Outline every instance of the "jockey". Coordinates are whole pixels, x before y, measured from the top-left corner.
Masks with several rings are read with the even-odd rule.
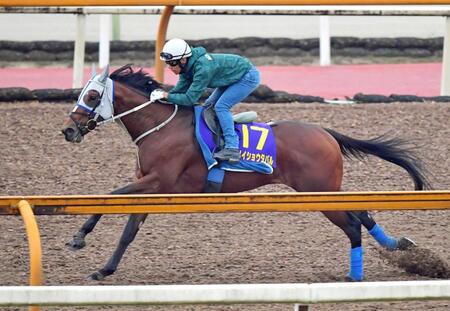
[[[214,153],[213,157],[220,161],[228,161],[236,164],[240,159],[238,135],[235,133],[232,115],[230,111],[232,107],[247,97],[251,92],[257,88],[260,82],[260,73],[256,68],[247,58],[231,54],[210,54],[202,47],[190,47],[184,40],[175,38],[166,42],[160,54],[160,59],[166,63],[174,74],[179,75],[179,81],[169,93],[158,90],[153,91],[150,97],[151,101],[165,98],[170,102],[177,105],[191,106],[196,105],[204,91],[208,88],[216,88],[205,102],[206,106],[213,105],[223,133],[225,144],[224,149]]]

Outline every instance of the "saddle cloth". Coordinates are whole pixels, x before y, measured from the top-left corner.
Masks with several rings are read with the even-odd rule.
[[[245,172],[257,172],[267,174],[271,174],[276,166],[276,147],[274,135],[271,127],[264,123],[259,123],[235,124],[235,130],[239,137],[239,145],[241,161],[239,163],[219,162],[213,158],[213,154],[216,150],[217,146],[214,140],[214,135],[208,127],[202,117],[203,106],[194,106],[195,118],[195,134],[209,171],[214,167],[228,171]]]

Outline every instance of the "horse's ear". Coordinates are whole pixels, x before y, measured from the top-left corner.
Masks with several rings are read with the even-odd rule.
[[[99,82],[104,83],[105,83],[108,77],[109,73],[109,64],[108,64],[103,71],[99,79]]]
[[[96,71],[96,67],[95,63],[92,63],[91,70],[91,79],[92,79],[97,75]]]

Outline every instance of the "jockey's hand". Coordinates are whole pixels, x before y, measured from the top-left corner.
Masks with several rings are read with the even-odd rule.
[[[154,102],[160,100],[164,98],[166,98],[167,94],[161,89],[154,89],[150,95],[150,102]]]

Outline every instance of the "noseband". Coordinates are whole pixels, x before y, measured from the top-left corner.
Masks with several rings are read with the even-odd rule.
[[[72,121],[76,126],[76,127],[81,134],[83,136],[92,131],[96,128],[98,123],[97,120],[99,117],[98,113],[97,115],[96,113],[94,117],[92,117],[92,113],[89,113],[79,112],[74,111],[69,114],[69,116]],[[80,115],[88,118],[88,121],[84,125],[77,121],[72,117],[75,115]]]

